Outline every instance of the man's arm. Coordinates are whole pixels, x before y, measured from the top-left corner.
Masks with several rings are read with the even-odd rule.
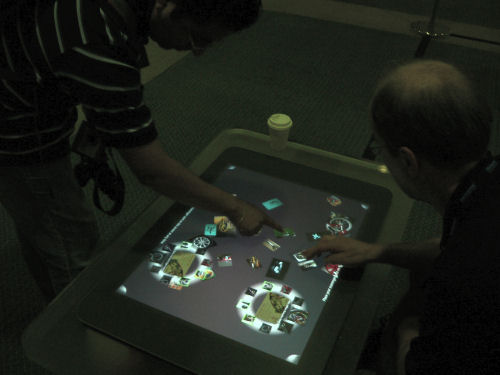
[[[432,264],[434,260],[440,253],[440,244],[441,238],[437,237],[428,240],[416,243],[396,243],[385,245],[380,245],[378,256],[372,261],[375,262],[389,264],[415,271],[420,271],[423,269],[428,269]]]
[[[397,243],[385,245],[381,244],[372,244],[350,238],[339,236],[325,236],[317,245],[303,252],[304,256],[309,259],[321,255],[326,252],[331,254],[326,257],[325,261],[334,264],[340,264],[353,267],[362,266],[368,263],[385,263],[405,268],[416,271],[421,271],[424,269],[429,269],[433,261],[440,254],[440,238],[435,238],[425,241],[417,243]]]
[[[184,204],[210,211],[223,213],[234,223],[242,235],[252,235],[258,232],[262,226],[266,225],[283,232],[282,226],[277,223],[262,210],[249,203],[235,197],[231,194],[220,189],[204,181],[175,160],[169,157],[158,140],[156,140],[146,145],[137,147],[119,149],[120,154],[140,181],[158,192]]]
[[[190,171],[177,161],[169,157],[162,147],[159,141],[156,140],[147,145],[138,147],[119,149],[120,154],[134,173],[141,183],[153,189],[158,192],[184,204],[211,211],[223,213],[229,215],[236,215],[238,210],[237,200],[234,196],[204,181]]]

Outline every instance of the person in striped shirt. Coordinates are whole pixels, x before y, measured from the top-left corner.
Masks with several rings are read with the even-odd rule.
[[[76,105],[81,104],[87,120],[94,126],[104,144],[117,150],[140,181],[155,190],[185,204],[225,214],[233,221],[242,235],[253,235],[266,225],[282,231],[282,227],[260,209],[200,179],[166,153],[160,144],[150,111],[143,100],[140,69],[148,64],[144,46],[149,38],[165,49],[190,50],[198,56],[214,42],[252,25],[258,18],[261,6],[261,0],[23,0],[4,11],[0,18],[0,201],[13,219],[27,264],[43,294],[49,302],[91,261],[98,239],[98,232],[94,215],[74,177],[71,164],[69,139],[77,119]]]

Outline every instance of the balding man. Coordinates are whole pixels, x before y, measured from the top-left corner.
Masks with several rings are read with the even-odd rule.
[[[399,375],[428,374],[498,374],[500,369],[500,176],[499,157],[492,157],[488,149],[492,119],[491,111],[462,73],[454,67],[442,62],[425,60],[404,65],[394,70],[379,83],[371,103],[374,138],[378,145],[371,148],[379,153],[398,184],[409,197],[431,204],[443,217],[442,237],[417,244],[369,244],[348,238],[327,238],[304,253],[309,258],[327,252],[327,262],[355,266],[375,262],[386,263],[410,269],[411,288],[398,306],[385,330],[382,345],[392,356]],[[394,372],[386,369],[380,372],[386,374]]]

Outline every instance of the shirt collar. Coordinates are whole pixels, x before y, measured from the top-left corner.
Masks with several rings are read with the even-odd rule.
[[[447,241],[454,231],[456,223],[456,219],[464,214],[466,208],[470,207],[472,200],[478,190],[491,182],[492,178],[500,175],[500,169],[499,165],[500,156],[493,157],[489,150],[485,157],[479,161],[475,167],[465,176],[464,176],[455,190],[447,204],[443,220],[443,236],[441,244],[442,250],[446,245]]]

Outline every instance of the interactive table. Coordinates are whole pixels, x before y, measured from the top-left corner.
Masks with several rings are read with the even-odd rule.
[[[370,265],[360,270],[350,270],[334,264],[324,264],[321,258],[307,261],[299,254],[325,235],[347,236],[371,242],[400,240],[412,203],[398,188],[383,165],[351,158],[292,143],[283,152],[270,149],[268,136],[240,129],[232,129],[222,133],[192,162],[191,169],[208,181],[263,209],[286,229],[283,234],[265,226],[260,233],[251,237],[241,237],[227,217],[180,205],[162,196],[98,259],[75,280],[28,328],[23,337],[23,344],[29,358],[55,373],[93,373],[246,374],[262,373],[289,374],[354,373],[390,268],[385,265]]]

